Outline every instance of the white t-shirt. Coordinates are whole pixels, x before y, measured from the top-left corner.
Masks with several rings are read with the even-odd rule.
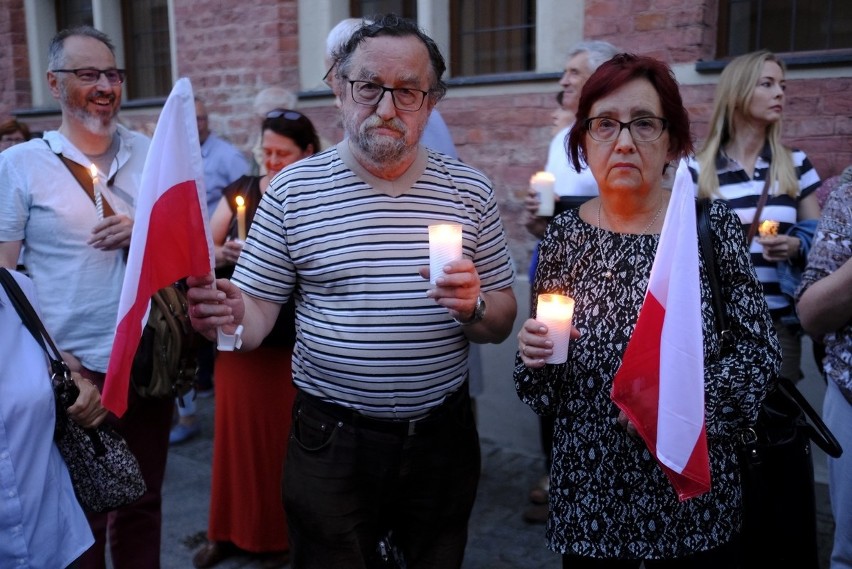
[[[551,141],[549,148],[545,170],[552,173],[555,177],[555,183],[554,190],[557,196],[598,196],[598,189],[597,184],[590,170],[585,167],[579,174],[569,162],[565,146],[565,140],[573,124],[557,132]]]
[[[0,242],[25,240],[24,264],[35,285],[42,307],[45,325],[61,350],[69,352],[79,359],[85,368],[105,373],[112,347],[120,294],[125,270],[125,250],[101,251],[88,244],[92,229],[98,222],[95,205],[54,151],[60,151],[68,158],[86,166],[91,162],[58,131],[49,131],[43,137],[14,146],[0,155]],[[107,176],[114,182],[104,189],[104,196],[115,212],[133,217],[136,197],[150,139],[119,126],[120,147]]]

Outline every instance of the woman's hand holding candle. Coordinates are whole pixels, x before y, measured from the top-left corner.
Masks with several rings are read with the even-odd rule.
[[[537,317],[528,319],[524,324],[518,334],[519,350],[522,360],[527,367],[534,368],[541,368],[547,363],[564,363],[567,358],[567,351],[570,338],[579,338],[581,333],[572,325],[574,303],[573,299],[560,295],[540,295],[538,300]]]

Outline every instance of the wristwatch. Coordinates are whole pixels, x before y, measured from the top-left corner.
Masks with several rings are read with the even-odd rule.
[[[485,316],[486,310],[486,304],[484,300],[481,296],[478,296],[474,309],[472,317],[466,321],[462,321],[456,318],[454,318],[455,321],[463,326],[467,325],[471,325],[479,322],[483,320]]]

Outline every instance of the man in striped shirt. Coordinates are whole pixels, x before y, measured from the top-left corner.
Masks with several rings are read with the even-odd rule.
[[[217,281],[217,290],[208,289],[213,277],[191,279],[190,302],[194,327],[213,338],[216,326],[238,334],[244,350],[254,348],[271,328],[282,304],[295,294],[297,338],[293,359],[293,379],[298,389],[283,485],[293,568],[364,567],[402,557],[407,567],[461,567],[480,468],[478,438],[467,391],[467,359],[469,343],[501,342],[510,334],[517,307],[511,288],[514,276],[491,182],[477,170],[419,144],[430,111],[446,92],[444,61],[435,43],[411,21],[388,15],[358,29],[336,54],[336,81],[346,138],[335,147],[290,166],[273,180],[260,206],[232,281]],[[461,224],[463,233],[463,259],[448,263],[434,285],[429,285],[429,224]]]

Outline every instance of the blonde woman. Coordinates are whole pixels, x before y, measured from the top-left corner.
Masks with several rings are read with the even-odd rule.
[[[800,335],[795,320],[792,299],[783,292],[779,274],[779,266],[803,268],[815,223],[820,211],[815,191],[820,184],[820,178],[804,152],[784,146],[781,141],[781,118],[785,103],[785,66],[777,56],[766,50],[735,57],[724,69],[717,86],[709,133],[704,146],[690,165],[698,185],[698,196],[724,200],[739,215],[746,236],[753,221],[767,177],[768,196],[757,221],[772,220],[778,222],[777,235],[756,236],[750,243],[751,258],[760,281],[782,346],[783,356],[781,375],[796,382],[800,377]]]

